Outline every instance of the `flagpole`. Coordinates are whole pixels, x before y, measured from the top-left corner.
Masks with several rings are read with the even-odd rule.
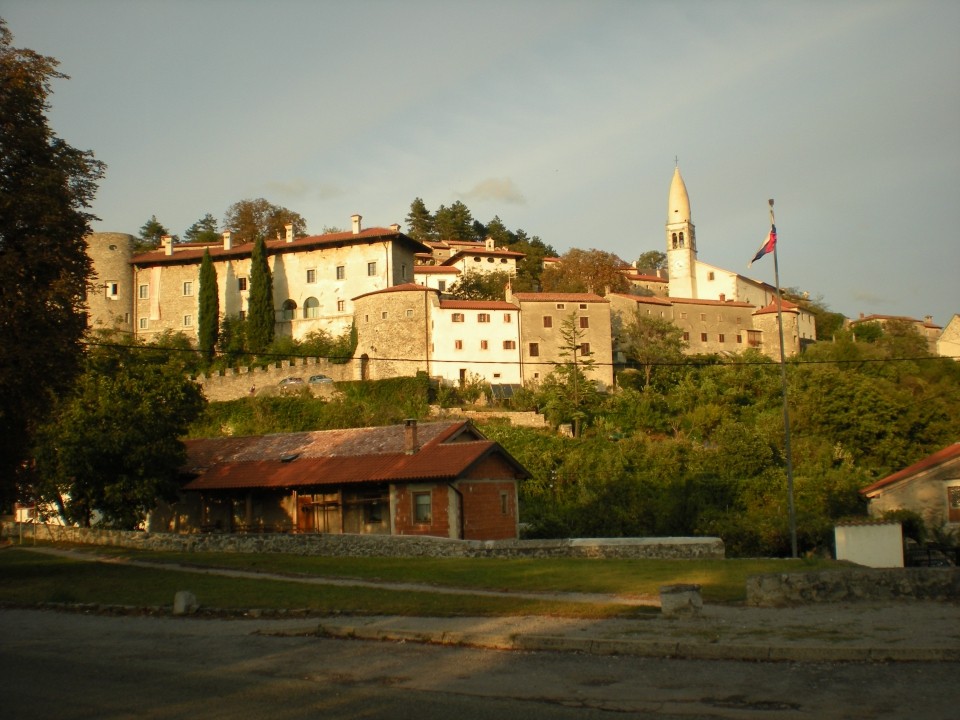
[[[784,335],[782,317],[782,301],[779,277],[778,260],[776,243],[773,249],[777,303],[777,313],[779,333],[783,415],[785,438],[785,449],[787,469],[788,511],[789,526],[792,558],[798,558],[798,553],[796,522],[794,500],[794,486],[787,391],[787,381],[785,359]],[[775,227],[774,207],[774,200],[769,198],[771,228]]]

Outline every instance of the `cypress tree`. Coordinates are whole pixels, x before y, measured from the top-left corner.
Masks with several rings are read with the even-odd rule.
[[[215,347],[219,338],[219,297],[217,283],[217,273],[207,248],[204,253],[200,269],[199,278],[198,340],[199,348],[204,358],[208,361],[212,359]]]
[[[250,285],[248,312],[248,335],[249,349],[255,353],[265,351],[273,341],[275,328],[275,316],[272,277],[268,262],[265,242],[262,235],[255,240],[251,258]]]

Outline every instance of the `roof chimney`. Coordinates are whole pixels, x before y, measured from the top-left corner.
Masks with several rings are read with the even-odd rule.
[[[494,240],[493,238],[489,236],[485,238],[485,249],[489,251],[493,251],[495,249]]]
[[[222,232],[223,242],[223,246],[224,250],[228,250],[232,249],[232,239],[230,230],[226,230]]]
[[[361,224],[362,216],[358,214],[351,215],[352,223],[352,233],[356,235],[361,232]]]
[[[413,454],[418,450],[417,439],[417,419],[406,419],[404,422],[404,449],[406,454]]]
[[[390,225],[391,230],[395,233],[399,233],[400,231],[400,225],[396,223]]]
[[[721,302],[725,302],[726,301],[726,297],[724,293],[720,293],[722,294],[719,294],[719,299]]]
[[[161,243],[165,253],[165,255],[170,256],[173,254],[173,240],[172,236],[166,235],[161,237]]]
[[[294,238],[293,227],[293,223],[288,223],[284,225],[285,229],[285,239],[287,243],[291,243]]]

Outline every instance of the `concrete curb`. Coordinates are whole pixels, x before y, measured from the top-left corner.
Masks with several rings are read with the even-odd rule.
[[[498,650],[517,651],[572,652],[597,655],[622,655],[642,657],[711,660],[821,662],[960,662],[960,649],[940,648],[848,647],[820,646],[779,646],[728,644],[702,644],[686,642],[585,638],[540,634],[518,634],[514,635],[374,628],[320,624],[316,634],[326,637],[336,638],[476,647]]]

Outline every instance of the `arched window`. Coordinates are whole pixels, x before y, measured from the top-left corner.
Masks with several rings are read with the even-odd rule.
[[[281,314],[281,321],[290,321],[294,319],[297,306],[296,302],[291,299],[287,299],[282,305]]]
[[[678,245],[677,233],[673,233],[672,236],[672,247],[673,249],[677,249]]]
[[[320,304],[318,299],[314,297],[310,297],[305,300],[303,311],[303,318],[318,318],[320,313]]]

